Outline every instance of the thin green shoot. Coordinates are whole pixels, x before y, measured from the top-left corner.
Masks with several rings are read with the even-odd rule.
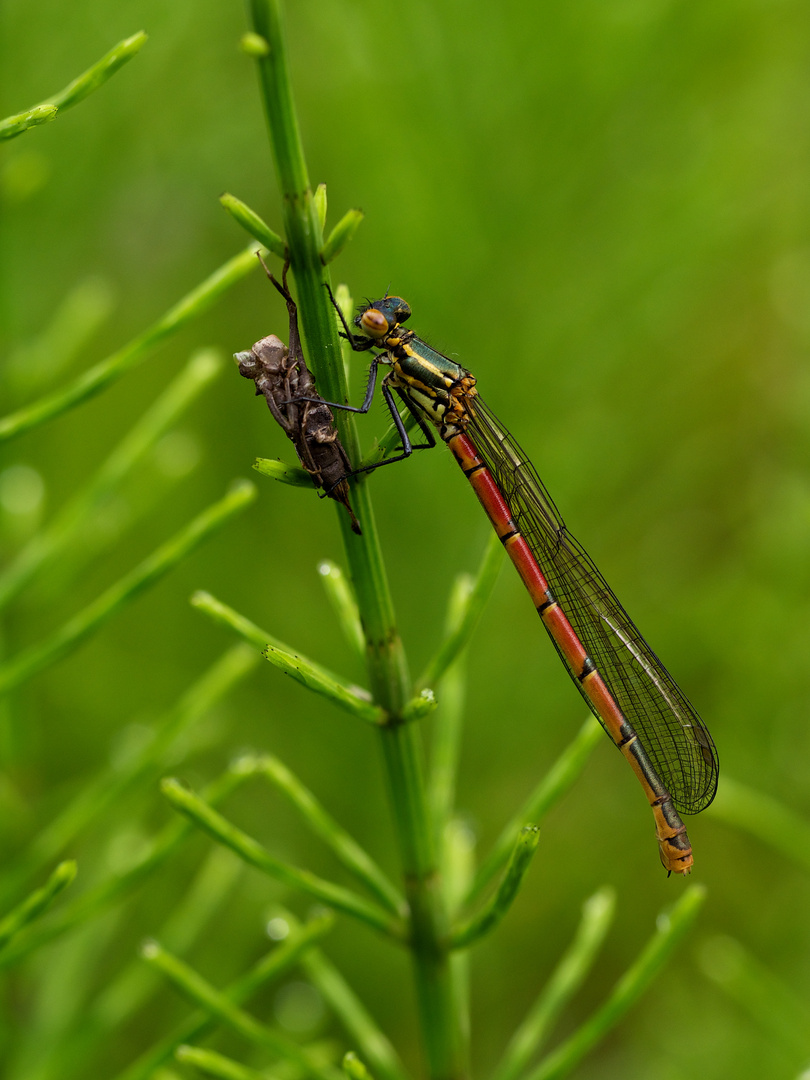
[[[316,188],[313,195],[313,202],[322,233],[325,228],[328,204],[327,187],[325,183],[319,183]]]
[[[341,864],[385,907],[396,917],[403,918],[407,915],[407,909],[403,898],[390,880],[370,856],[332,817],[312,793],[278,758],[266,755],[259,760],[258,772],[264,777],[292,803],[312,830],[329,848]]]
[[[717,935],[702,943],[698,953],[699,963],[704,973],[724,994],[747,1014],[750,1019],[770,1040],[779,1044],[791,1055],[800,1060],[807,1060],[810,1056],[810,1010],[807,1002],[756,958],[737,940],[728,936]]]
[[[258,667],[260,657],[253,650],[240,643],[231,647],[201,675],[173,707],[155,721],[148,738],[124,758],[117,760],[84,787],[36,837],[3,882],[4,894],[18,886],[19,881],[56,857],[92,823],[99,820],[128,792],[139,785],[159,777],[170,758],[174,758],[177,745],[191,728],[243,679]]]
[[[232,983],[220,996],[237,1005],[249,1000],[262,986],[277,983],[295,969],[311,948],[330,932],[334,923],[334,916],[322,910],[290,935],[287,939],[267,953],[251,968]],[[155,1070],[171,1057],[178,1046],[203,1037],[216,1026],[216,1022],[207,1011],[198,1011],[179,1024],[177,1028],[148,1049],[132,1064],[119,1074],[116,1080],[149,1080]]]
[[[0,121],[0,140],[10,140],[33,128],[52,121],[56,117],[58,110],[56,106],[51,104],[33,106],[16,114],[9,116]]]
[[[74,284],[54,309],[45,323],[29,338],[10,350],[6,364],[4,375],[10,390],[31,393],[45,390],[79,357],[85,354],[94,335],[107,321],[114,305],[114,290],[107,280],[94,276],[90,276]]]
[[[446,864],[446,831],[452,827],[466,688],[465,653],[463,647],[447,665],[441,678],[440,691],[441,702],[434,726],[428,776],[428,793],[436,834],[437,849],[444,853],[441,861],[450,910],[453,911],[460,896],[457,889],[458,878],[455,874],[452,889],[447,880],[448,868]],[[455,579],[451,591],[445,623],[445,633],[448,639],[464,621],[470,606],[470,598],[475,588],[473,580],[465,573]]]
[[[289,254],[286,244],[282,238],[270,228],[262,218],[244,202],[230,193],[224,193],[220,198],[220,203],[227,211],[248,233],[268,250],[285,262]]]
[[[320,579],[345,638],[356,655],[362,658],[365,651],[365,644],[356,596],[348,578],[337,564],[325,558],[318,565],[317,569]]]
[[[75,495],[50,524],[36,534],[0,574],[0,608],[6,605],[32,578],[43,566],[59,557],[66,547],[79,536],[91,517],[153,447],[170,426],[178,420],[223,369],[222,356],[213,350],[201,350],[193,355],[189,362],[149,409],[145,412],[81,491]]]
[[[40,104],[0,121],[0,140],[13,138],[32,127],[53,120],[59,112],[75,105],[101,86],[124,64],[136,54],[146,42],[147,34],[140,32],[121,41],[99,60],[64,88]]]
[[[130,342],[82,374],[62,389],[0,419],[0,442],[13,438],[72,409],[100,392],[142,362],[158,344],[202,314],[232,286],[241,280],[257,267],[256,246],[252,246],[226,262],[187,294],[154,323]]]
[[[144,591],[155,584],[205,539],[253,501],[256,496],[255,486],[247,481],[238,481],[224,498],[199,515],[146,559],[74,616],[49,638],[21,652],[0,668],[0,697],[34,675],[72,652],[107,621]]]
[[[537,1067],[524,1074],[524,1080],[556,1080],[569,1075],[579,1063],[617,1024],[660,972],[673,952],[691,928],[705,900],[707,890],[697,885],[691,885],[669,912],[659,915],[657,930],[637,959],[620,979],[603,1005],[564,1042],[541,1061]]]
[[[319,949],[312,949],[302,959],[302,968],[339,1020],[352,1040],[372,1067],[379,1080],[407,1080],[407,1074],[393,1046],[338,970]]]
[[[353,917],[397,941],[404,937],[404,928],[400,919],[392,915],[378,904],[364,899],[349,889],[325,880],[309,871],[296,867],[277,858],[253,838],[227,820],[207,803],[174,779],[168,778],[161,783],[161,790],[173,807],[220,843],[228,847],[246,862],[289,887],[302,891],[316,900]]]
[[[10,967],[46,943],[60,937],[74,928],[100,916],[131,895],[134,890],[168,861],[193,833],[193,826],[188,821],[174,820],[159,833],[143,856],[133,865],[104,879],[52,914],[50,918],[23,932],[0,955],[0,970]],[[255,759],[245,756],[232,764],[219,778],[206,787],[204,794],[208,804],[215,804],[225,799],[255,774]]]
[[[192,1066],[204,1074],[223,1080],[267,1080],[267,1074],[247,1067],[231,1058],[215,1051],[199,1047],[182,1044],[175,1052],[175,1059],[182,1065]]]
[[[416,683],[420,687],[433,687],[439,682],[448,668],[462,651],[474,633],[482,612],[492,593],[503,562],[503,548],[494,531],[488,538],[484,555],[474,578],[466,590],[463,602],[459,599],[453,600],[458,606],[452,621],[448,620],[448,629],[438,650]]]
[[[187,954],[216,920],[232,897],[244,874],[244,864],[225,849],[213,846],[201,863],[186,892],[171,911],[160,929],[160,938],[168,947],[181,954]],[[134,958],[115,980],[106,986],[89,1012],[88,1019],[95,1019],[101,1029],[109,1033],[114,1031],[147,1002],[154,991],[154,984],[149,972]]]
[[[47,98],[43,104],[53,104],[61,111],[73,107],[101,86],[125,64],[137,54],[147,41],[147,35],[142,30],[119,42],[94,64],[70,83],[62,90]]]
[[[74,1073],[80,1075],[87,1070],[86,1062],[100,1049],[116,1038],[123,1025],[130,1023],[155,993],[160,979],[158,973],[143,964],[139,958],[133,957],[95,996],[82,1007],[81,1020],[64,1051]],[[184,954],[191,950],[232,896],[244,869],[243,864],[226,850],[215,846],[201,864],[186,893],[172,910],[159,932],[159,937],[173,951]],[[55,1062],[50,1054],[50,1060],[39,1074],[39,1080],[60,1080],[63,1075],[62,1059]]]
[[[342,1062],[343,1072],[348,1080],[373,1080],[372,1075],[358,1056],[353,1051],[349,1051],[343,1057]]]
[[[290,464],[278,459],[257,458],[252,467],[260,474],[290,486],[313,489],[312,476],[304,469],[299,466]]]
[[[455,949],[466,948],[490,932],[503,919],[513,903],[522,884],[540,840],[539,828],[528,824],[522,830],[514,849],[509,863],[497,890],[481,910],[453,931],[450,940],[450,947]]]
[[[584,982],[591,969],[614,917],[616,904],[615,890],[604,887],[584,901],[580,922],[573,940],[553,971],[547,983],[512,1037],[500,1062],[493,1073],[492,1080],[518,1080],[547,1038],[554,1024],[565,1006]]]
[[[192,606],[234,631],[246,641],[256,646],[269,662],[309,689],[328,698],[339,707],[370,724],[379,725],[385,722],[385,713],[369,699],[368,692],[347,683],[313,661],[288,647],[241,615],[206,592],[200,590],[191,597]]]
[[[228,995],[217,990],[189,965],[154,941],[149,941],[142,947],[141,954],[144,960],[162,973],[183,996],[222,1025],[232,1030],[252,1045],[266,1048],[283,1060],[296,1066],[315,1080],[337,1080],[340,1074],[316,1061],[311,1054],[291,1040],[258,1021],[233,1001]]]
[[[77,874],[77,865],[75,861],[69,860],[58,865],[44,886],[36,890],[0,920],[0,952],[4,949],[22,929],[40,917],[49,907],[60,893],[71,884]]]
[[[325,242],[321,251],[322,262],[326,265],[336,258],[347,244],[353,237],[360,225],[364,216],[361,210],[350,209],[333,228]]]
[[[387,1037],[335,965],[329,960],[319,948],[313,948],[302,957],[301,964],[302,970],[340,1022],[353,1043],[369,1063],[380,1080],[408,1080],[408,1075],[395,1049]],[[278,908],[278,917],[296,933],[301,925],[294,915],[284,908]]]
[[[506,863],[519,833],[525,822],[530,820],[539,824],[549,811],[566,793],[581,774],[592,752],[600,742],[603,733],[600,723],[590,715],[586,720],[575,739],[571,742],[532,792],[521,808],[504,828],[489,854],[480,865],[466,901],[471,904]]]

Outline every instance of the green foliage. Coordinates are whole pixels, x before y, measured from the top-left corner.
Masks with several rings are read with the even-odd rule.
[[[391,15],[374,6],[287,5],[288,56],[274,6],[255,0],[248,34],[238,5],[73,5],[6,5],[5,107],[0,168],[4,254],[0,517],[2,636],[0,727],[0,969],[4,998],[0,1054],[8,1078],[212,1076],[397,1080],[420,1074],[530,1080],[567,1075],[749,1077],[796,1074],[808,1056],[806,993],[796,967],[808,950],[806,741],[808,285],[805,9],[799,4],[586,3],[459,8],[444,1]],[[500,557],[470,496],[440,451],[355,483],[351,496],[365,531],[357,541],[291,461],[263,463],[259,492],[232,477],[290,447],[222,357],[287,324],[287,315],[217,199],[275,257],[290,256],[308,358],[326,398],[358,400],[364,365],[344,352],[324,285],[336,268],[358,296],[390,289],[412,301],[416,326],[474,370],[483,392],[519,435],[564,512],[707,719],[734,781],[690,828],[702,889],[661,876],[640,797],[593,719],[578,731],[582,710],[512,575],[496,581]],[[397,438],[376,416],[337,419],[353,461],[371,462]],[[257,68],[279,181],[271,179],[252,69]]]

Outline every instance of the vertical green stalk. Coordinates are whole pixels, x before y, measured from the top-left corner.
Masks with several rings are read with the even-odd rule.
[[[277,0],[249,0],[254,32],[268,43],[267,54],[256,57],[273,153],[283,198],[284,225],[297,292],[302,327],[307,346],[307,359],[317,378],[319,389],[328,400],[347,401],[347,390],[335,317],[325,286],[329,276],[321,260],[322,229],[301,146],[288,75],[286,53]],[[363,537],[352,536],[347,521],[340,521],[366,638],[371,687],[379,703],[391,713],[398,713],[408,699],[410,686],[402,645],[395,627],[394,614],[365,481],[353,485],[353,503],[363,528]],[[342,440],[352,460],[359,460],[359,446],[352,414],[338,413],[337,420]]]
[[[402,723],[402,711],[411,696],[410,677],[397,627],[366,481],[352,483],[352,500],[364,534],[355,537],[344,514],[339,517],[365,639],[370,684],[376,700],[388,713],[388,722],[380,730],[411,921],[410,934],[421,1025],[429,1074],[435,1080],[456,1080],[463,1073],[446,943],[446,919],[440,887],[422,763],[422,749],[418,725]],[[267,44],[267,51],[251,49],[256,56],[272,148],[283,199],[284,226],[297,293],[308,358],[324,397],[335,402],[348,400],[337,326],[324,284],[329,279],[321,257],[323,238],[317,204],[309,183],[292,97],[278,0],[248,0],[253,29]],[[359,445],[352,415],[344,413],[337,418],[343,443],[353,461],[359,461]]]

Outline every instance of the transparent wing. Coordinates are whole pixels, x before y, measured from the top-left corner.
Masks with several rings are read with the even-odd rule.
[[[493,475],[554,594],[626,719],[633,726],[680,813],[697,813],[710,804],[717,790],[718,754],[706,726],[638,630],[584,549],[568,532],[557,509],[529,459],[477,394],[468,400],[470,422],[467,433]]]

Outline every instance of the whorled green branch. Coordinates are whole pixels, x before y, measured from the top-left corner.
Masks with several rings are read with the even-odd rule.
[[[33,127],[54,120],[59,112],[74,106],[106,82],[115,72],[140,51],[147,39],[147,34],[139,32],[121,41],[99,60],[64,88],[39,104],[0,121],[0,140],[14,138]]]

